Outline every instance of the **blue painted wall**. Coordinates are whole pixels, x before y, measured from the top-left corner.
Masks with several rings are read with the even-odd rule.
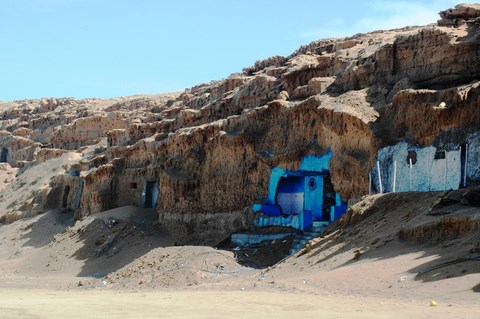
[[[256,204],[252,207],[254,212],[261,212],[262,214],[254,223],[258,226],[265,226],[269,225],[288,226],[303,230],[308,229],[312,226],[313,221],[321,221],[328,218],[328,212],[327,217],[323,218],[322,214],[324,191],[324,176],[329,174],[329,163],[333,155],[330,149],[323,156],[309,155],[305,156],[298,171],[291,171],[276,167],[271,170],[271,174],[267,198],[265,204]],[[330,221],[336,220],[346,211],[346,207],[341,200],[339,195],[336,193],[336,202],[330,209]]]
[[[347,205],[345,205],[341,199],[340,195],[337,192],[336,197],[336,201],[335,206],[331,206],[330,215],[330,219],[332,222],[337,220],[338,219],[345,213],[347,209]]]
[[[306,176],[304,179],[304,186],[305,192],[304,205],[304,209],[310,212],[315,220],[322,220],[323,192],[324,181],[323,176]]]
[[[280,193],[295,193],[304,192],[304,177],[294,176],[290,176],[286,177],[283,177],[278,184],[277,190],[277,194]]]
[[[267,204],[275,204],[275,199],[277,191],[278,183],[280,182],[281,178],[285,178],[288,176],[287,171],[283,169],[278,167],[275,167],[271,169],[271,173],[268,192],[267,200]]]
[[[333,154],[330,148],[324,155],[320,156],[313,155],[309,155],[305,156],[300,165],[299,171],[307,171],[320,173],[329,170],[329,163],[331,159]],[[267,198],[267,204],[275,204],[275,198],[277,193],[278,185],[281,179],[284,178],[295,175],[295,171],[291,171],[278,167],[274,167],[271,171],[270,181],[269,186]]]
[[[301,163],[300,168],[300,170],[308,171],[317,172],[329,171],[329,164],[333,154],[331,150],[329,148],[326,153],[322,156],[310,155],[305,156]]]

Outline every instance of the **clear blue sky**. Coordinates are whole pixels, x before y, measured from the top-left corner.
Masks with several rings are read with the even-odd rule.
[[[460,1],[439,0],[393,1],[251,0],[32,0],[0,0],[0,100],[7,101],[27,98],[56,97],[107,97],[180,91],[197,84],[223,78],[259,60],[275,55],[288,55],[300,46],[321,38],[349,36],[360,32],[436,22],[439,11],[453,6]]]

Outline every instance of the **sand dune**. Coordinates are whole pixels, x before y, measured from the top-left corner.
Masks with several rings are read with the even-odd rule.
[[[3,318],[52,318],[70,316],[81,317],[104,316],[113,318],[130,317],[180,317],[190,318],[213,317],[290,317],[295,314],[303,317],[370,318],[452,318],[479,318],[480,304],[477,293],[480,276],[478,255],[479,231],[475,228],[449,234],[440,228],[429,237],[419,232],[427,225],[445,224],[446,216],[440,213],[449,210],[448,217],[460,224],[462,220],[478,220],[479,207],[460,205],[432,208],[443,198],[454,193],[399,193],[368,197],[356,205],[321,237],[312,239],[302,251],[271,267],[260,269],[246,267],[240,264],[235,251],[202,246],[182,246],[183,235],[165,231],[148,210],[128,206],[104,212],[74,223],[72,215],[55,211],[1,226],[0,263],[0,306]],[[433,299],[438,306],[430,306]],[[418,232],[407,232],[414,227]]]

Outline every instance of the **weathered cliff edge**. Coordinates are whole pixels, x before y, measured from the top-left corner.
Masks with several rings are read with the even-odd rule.
[[[479,5],[464,5],[442,12],[439,24],[359,34],[347,38],[316,41],[300,48],[289,57],[272,57],[219,81],[199,85],[179,93],[150,96],[137,96],[112,99],[50,99],[1,102],[0,140],[1,160],[11,164],[3,167],[4,174],[15,172],[17,179],[5,178],[0,206],[0,221],[5,222],[32,215],[50,208],[73,209],[78,219],[103,210],[125,205],[156,206],[164,223],[183,224],[189,232],[204,229],[231,229],[243,226],[246,207],[266,196],[271,167],[277,166],[295,170],[306,154],[321,154],[330,147],[333,153],[330,170],[334,187],[344,200],[357,198],[368,193],[370,172],[380,149],[403,142],[419,147],[433,145],[438,149],[447,150],[470,143],[474,152],[480,125],[480,46]],[[479,184],[480,174],[472,169],[468,178],[470,184]],[[57,167],[47,166],[55,159]],[[37,175],[29,173],[34,169],[39,171]],[[48,168],[38,170],[39,164]],[[151,194],[153,187],[159,192]]]

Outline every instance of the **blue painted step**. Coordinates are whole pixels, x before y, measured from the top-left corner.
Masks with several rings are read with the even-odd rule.
[[[292,245],[291,249],[289,251],[291,255],[299,251],[300,250],[305,246],[307,242],[316,237],[320,236],[330,224],[329,222],[324,222],[314,221],[312,225],[311,229],[295,235]]]

